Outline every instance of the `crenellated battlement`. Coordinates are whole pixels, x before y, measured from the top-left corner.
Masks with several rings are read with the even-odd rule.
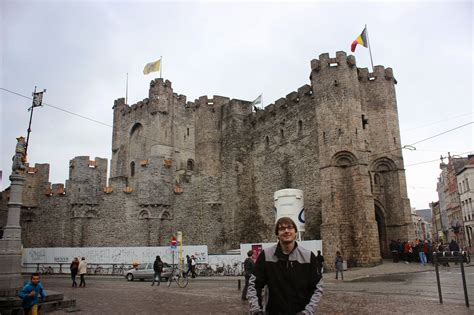
[[[318,72],[321,70],[328,68],[340,67],[343,66],[347,68],[351,68],[356,66],[356,61],[353,55],[346,56],[348,55],[343,51],[338,51],[335,58],[330,58],[329,54],[327,53],[320,54],[319,59],[315,59],[311,60],[311,70]]]
[[[276,115],[280,111],[287,110],[293,106],[297,106],[301,103],[306,99],[311,99],[313,94],[312,87],[309,85],[303,85],[295,91],[289,93],[283,98],[278,99],[274,103],[267,105],[264,109],[255,111],[250,115],[246,121],[248,121],[252,124],[254,124],[259,120],[265,120],[270,119]]]
[[[368,72],[370,71],[366,68],[358,68],[358,75],[359,81],[373,81],[378,79],[393,80],[395,84],[397,83],[396,79],[394,77],[392,68],[386,68],[383,66],[379,65],[374,67],[374,72]]]

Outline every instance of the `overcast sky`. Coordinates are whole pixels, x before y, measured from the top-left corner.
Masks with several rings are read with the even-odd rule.
[[[408,145],[473,121],[472,77],[473,73],[473,8],[470,1],[422,2],[261,2],[257,4],[247,2],[201,2],[53,1],[6,1],[0,3],[0,37],[1,169],[3,173],[2,190],[9,186],[11,163],[17,136],[26,135],[31,100],[3,90],[5,89],[30,97],[36,85],[38,90],[47,89],[43,102],[104,123],[100,124],[65,112],[50,106],[35,109],[29,148],[29,163],[50,163],[50,182],[63,184],[68,176],[68,161],[76,156],[111,157],[112,109],[114,100],[125,96],[126,73],[129,72],[129,105],[148,97],[149,82],[160,74],[142,75],[144,65],[163,56],[163,77],[173,83],[174,92],[186,95],[189,102],[203,95],[218,95],[253,101],[262,92],[265,106],[309,82],[310,61],[325,52],[334,57],[336,50],[350,52],[350,45],[367,23],[374,64],[393,68],[398,83],[396,87],[402,143]],[[429,202],[438,200],[436,186],[441,156],[473,153],[473,123],[416,145],[416,151],[404,150],[408,194],[413,208],[429,208]],[[368,49],[358,46],[355,54],[358,67],[371,67]]]

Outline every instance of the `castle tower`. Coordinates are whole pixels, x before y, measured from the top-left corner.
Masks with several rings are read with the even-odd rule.
[[[174,151],[175,138],[174,137],[174,115],[175,103],[177,103],[177,97],[173,92],[170,81],[159,78],[150,82],[149,97],[131,106],[125,105],[123,99],[116,100],[114,104],[114,121],[113,136],[111,177],[125,176],[132,183],[134,180],[135,172],[141,161],[153,156],[160,156],[166,158],[172,158]],[[184,107],[185,99],[181,103]]]
[[[70,160],[69,168],[69,178],[66,189],[71,193],[71,204],[78,204],[97,205],[101,203],[103,194],[102,193],[103,188],[106,186],[107,172],[107,166],[108,162],[107,159],[95,157],[95,160],[90,160],[89,156],[80,156]]]
[[[221,140],[221,110],[223,103],[228,103],[229,99],[227,98],[215,96],[209,100],[207,96],[203,96],[195,101],[196,112],[195,119],[196,131],[195,142],[196,148],[197,164],[200,174],[214,177],[218,177],[221,171],[220,158],[219,158],[221,150],[220,144]]]
[[[362,106],[357,70],[354,56],[347,57],[345,52],[336,52],[336,58],[329,58],[329,54],[321,54],[318,60],[311,60],[311,80],[316,108],[316,124],[318,128],[318,145],[320,161],[321,190],[322,214],[321,232],[325,251],[330,262],[333,258],[336,250],[340,250],[350,265],[365,266],[375,265],[381,261],[378,243],[378,231],[375,215],[373,198],[371,194],[368,164],[369,160],[367,142],[369,134],[363,127],[362,117],[365,113]]]
[[[379,241],[383,256],[390,257],[389,241],[396,239],[413,239],[410,205],[406,189],[406,182],[401,145],[395,87],[396,82],[391,68],[386,69],[382,66],[374,66],[374,73],[369,73],[367,69],[359,69],[359,78],[362,106],[366,115],[363,118],[363,128],[370,133],[368,140],[370,147],[369,165],[377,224],[379,229]]]

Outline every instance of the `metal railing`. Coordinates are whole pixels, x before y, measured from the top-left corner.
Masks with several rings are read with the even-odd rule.
[[[37,272],[41,274],[70,274],[70,262],[66,263],[22,263],[22,273],[32,273]],[[101,263],[88,263],[87,274],[92,275],[113,275],[122,276],[125,272],[133,267],[133,264]]]

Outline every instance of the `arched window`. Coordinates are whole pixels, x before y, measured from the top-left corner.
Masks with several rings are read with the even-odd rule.
[[[130,164],[130,172],[132,178],[135,174],[135,163],[133,160]]]
[[[151,219],[150,218],[150,214],[148,210],[143,210],[139,212],[138,219],[143,220]]]
[[[140,123],[135,123],[131,129],[130,133],[131,137],[139,137],[141,135],[143,128],[142,124]]]

